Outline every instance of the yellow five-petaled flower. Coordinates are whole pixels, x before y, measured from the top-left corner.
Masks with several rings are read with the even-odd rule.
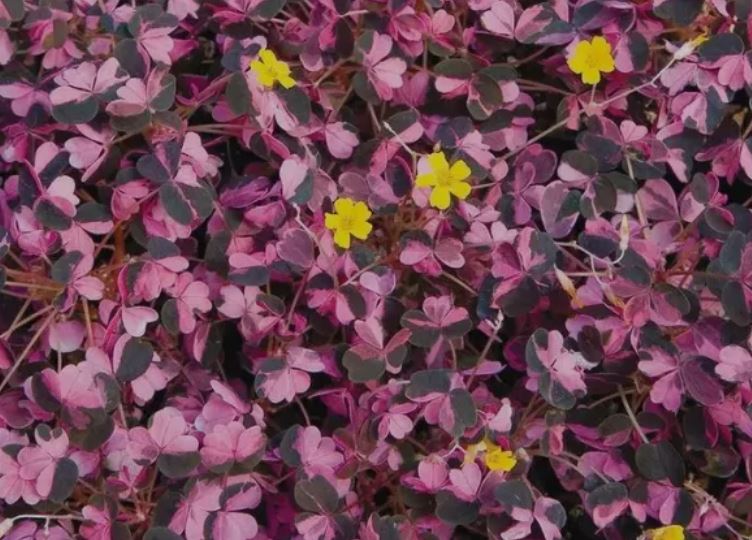
[[[517,458],[513,452],[509,450],[505,450],[489,439],[485,439],[477,444],[472,445],[467,449],[465,457],[466,462],[474,461],[478,454],[481,453],[485,464],[489,470],[496,472],[497,471],[509,472],[514,468],[517,462]]]
[[[286,89],[294,87],[296,83],[290,75],[291,71],[287,63],[278,60],[274,52],[265,48],[258,53],[258,58],[252,61],[250,65],[252,71],[254,72],[259,83],[265,87],[270,88],[277,82]]]
[[[649,532],[648,538],[651,540],[685,540],[684,528],[680,525],[670,525],[654,529]]]
[[[498,447],[485,453],[485,465],[492,471],[498,471],[509,472],[515,467],[517,460],[513,452],[506,450],[502,450]]]
[[[349,198],[344,197],[337,199],[334,203],[334,207],[335,213],[325,213],[325,223],[326,227],[334,232],[334,240],[335,244],[345,249],[349,248],[351,244],[351,235],[363,241],[368,237],[373,227],[368,221],[372,214],[372,212],[364,202],[356,202]]]
[[[596,36],[590,41],[580,41],[576,46],[568,61],[569,68],[576,74],[580,74],[582,79],[583,83],[594,85],[600,82],[601,78],[601,73],[611,73],[616,68],[611,46],[606,39],[600,36]]]
[[[451,194],[462,200],[467,198],[471,191],[471,185],[464,181],[470,176],[471,171],[468,165],[462,160],[457,160],[450,166],[444,153],[441,151],[430,154],[426,159],[431,171],[419,174],[416,179],[417,187],[431,187],[430,204],[438,209],[445,210],[451,205]]]

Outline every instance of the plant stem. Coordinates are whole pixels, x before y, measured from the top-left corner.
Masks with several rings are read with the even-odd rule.
[[[475,378],[479,367],[488,353],[504,321],[504,316],[500,309],[493,326],[492,330],[484,347],[479,355],[477,363],[470,377],[466,386],[469,389]]]
[[[476,291],[469,285],[460,279],[456,277],[445,271],[443,271],[442,276],[448,279],[464,289],[466,291],[475,296]]]
[[[305,420],[307,426],[312,426],[311,421],[308,413],[304,405],[297,395],[295,398],[296,403],[301,411],[302,414]]]
[[[26,357],[30,352],[42,334],[51,323],[56,315],[56,312],[52,312],[40,326],[12,367],[6,374],[0,386],[0,391],[2,391],[15,373],[18,368]]]
[[[625,392],[621,385],[619,387],[619,394],[620,398],[630,420],[638,433],[642,439],[644,443],[649,443],[649,440],[642,430],[632,409],[628,402]]]
[[[6,339],[10,337],[15,330],[24,325],[43,315],[53,309],[52,306],[47,306],[41,310],[36,312],[17,322],[15,321],[8,330],[0,336],[0,339]],[[32,299],[28,299],[29,301]]]
[[[0,338],[4,339],[12,333],[21,319],[25,314],[32,300],[30,297],[24,303],[17,313],[14,319],[8,329]]]

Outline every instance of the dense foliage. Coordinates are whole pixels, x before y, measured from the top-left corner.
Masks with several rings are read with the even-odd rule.
[[[174,0],[153,3],[112,0],[0,0],[0,283],[0,533],[9,539],[354,539],[365,540],[499,538],[503,540],[751,538],[752,497],[752,54],[749,0]]]

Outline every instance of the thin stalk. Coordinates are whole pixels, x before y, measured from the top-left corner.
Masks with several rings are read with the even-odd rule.
[[[621,385],[619,387],[619,394],[620,398],[630,420],[638,433],[642,439],[644,443],[649,443],[649,440],[642,430],[632,409],[627,399],[625,392]]]
[[[469,390],[477,374],[478,368],[490,350],[502,325],[503,325],[504,319],[503,313],[499,311],[492,330],[484,347],[480,353],[475,367],[473,370],[466,386]]]
[[[39,327],[21,354],[17,359],[0,384],[0,392],[4,389],[23,361],[31,351],[40,337],[54,319],[56,312],[52,312],[47,318]]]
[[[453,282],[467,291],[471,294],[475,295],[477,291],[476,291],[469,285],[460,279],[456,277],[445,271],[443,271],[442,276],[448,279]]]
[[[38,318],[48,312],[54,307],[48,306],[41,310],[36,312],[17,322],[14,322],[9,329],[0,336],[0,339],[6,339],[10,337],[15,330],[28,323]],[[30,301],[32,299],[26,299]]]
[[[22,318],[25,314],[32,300],[29,297],[24,303],[17,313],[9,328],[6,332],[9,336],[15,328],[18,323]],[[5,333],[1,336],[2,340],[6,338]]]
[[[88,302],[86,298],[81,297],[84,314],[85,318],[87,333],[88,345],[93,347],[94,343],[94,338],[92,324],[89,309]]]

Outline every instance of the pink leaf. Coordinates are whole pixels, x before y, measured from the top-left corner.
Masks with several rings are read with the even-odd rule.
[[[422,460],[418,466],[418,476],[428,490],[434,491],[442,487],[447,482],[448,472],[446,462],[436,454],[432,454]]]
[[[513,7],[503,0],[496,0],[490,9],[481,15],[481,21],[484,27],[491,32],[509,39],[514,38],[514,32],[515,16]]]
[[[83,325],[77,321],[63,321],[51,325],[49,332],[49,344],[52,349],[61,353],[69,353],[79,349],[85,336],[85,330]]]
[[[336,122],[327,125],[325,129],[325,136],[328,149],[332,156],[339,159],[348,159],[352,154],[354,149],[358,144],[358,138],[355,130],[351,125],[340,122]]]
[[[719,357],[720,362],[715,366],[715,372],[725,381],[737,383],[744,383],[752,379],[752,357],[747,349],[736,345],[729,345],[720,350]]]
[[[146,326],[150,323],[158,320],[158,313],[152,308],[140,306],[134,307],[123,307],[121,315],[123,324],[126,330],[131,336],[138,337],[143,336],[146,330]]]
[[[285,160],[280,168],[279,174],[282,185],[282,192],[284,197],[289,200],[294,198],[297,190],[306,179],[309,174],[309,169],[298,157],[292,157]]]

